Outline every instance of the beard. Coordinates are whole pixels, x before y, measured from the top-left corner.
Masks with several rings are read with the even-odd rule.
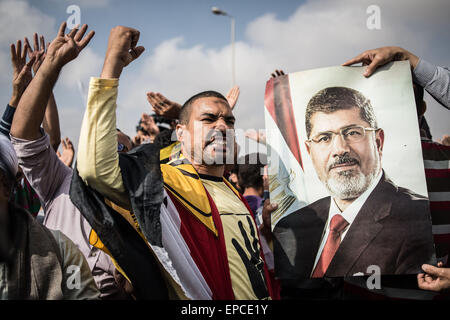
[[[380,169],[380,162],[378,157],[375,166],[369,174],[365,175],[359,170],[352,169],[333,173],[326,178],[325,185],[331,195],[335,198],[343,200],[348,200],[357,198],[368,189],[377,176]],[[347,163],[351,164],[355,163],[359,165],[359,161],[346,155],[338,158],[329,168],[336,164],[342,164]]]

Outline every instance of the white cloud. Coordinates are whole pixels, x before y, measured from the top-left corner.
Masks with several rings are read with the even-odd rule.
[[[56,33],[55,26],[55,19],[43,13],[39,10],[31,6],[25,1],[4,0],[0,2],[0,41],[1,45],[0,50],[0,81],[1,86],[10,85],[11,75],[12,69],[10,63],[10,52],[9,45],[19,40],[23,40],[25,36],[31,39],[36,31],[45,36],[47,40],[52,39]]]
[[[5,0],[0,2],[0,43],[12,43],[19,39],[23,39],[25,35],[30,38],[37,31],[47,37],[52,36],[52,37],[56,34],[55,23],[55,19],[43,13],[25,1],[19,0]]]

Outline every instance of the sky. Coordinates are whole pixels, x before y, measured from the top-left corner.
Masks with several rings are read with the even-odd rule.
[[[54,89],[59,112],[62,137],[68,136],[77,145],[90,77],[100,75],[110,29],[117,25],[130,26],[140,31],[139,43],[146,48],[145,52],[123,71],[120,81],[117,114],[118,127],[130,136],[135,135],[135,127],[142,112],[152,113],[145,96],[148,91],[160,92],[170,99],[181,103],[200,91],[213,90],[226,94],[231,85],[230,17],[212,15],[210,7],[218,7],[233,16],[236,22],[236,83],[240,86],[241,94],[234,112],[237,119],[236,127],[246,129],[264,129],[264,96],[265,84],[274,69],[283,69],[286,73],[339,65],[365,50],[390,45],[400,46],[437,65],[450,66],[450,22],[448,18],[450,4],[448,0],[415,1],[409,0],[340,0],[275,1],[257,0],[179,0],[149,1],[127,0],[0,0],[0,96],[4,97],[4,106],[9,101],[12,90],[11,85],[12,68],[10,64],[9,45],[25,36],[31,38],[34,32],[45,35],[46,41],[52,41],[60,24],[72,15],[66,12],[70,4],[80,7],[81,23],[87,23],[97,34],[76,60],[65,66]],[[434,140],[450,133],[450,112],[426,95],[427,109],[426,115]],[[380,8],[380,29],[369,29],[366,22],[374,14],[366,11],[371,4]]]

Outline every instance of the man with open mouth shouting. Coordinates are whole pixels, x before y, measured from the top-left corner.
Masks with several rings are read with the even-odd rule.
[[[239,194],[223,176],[226,163],[234,164],[234,118],[229,102],[222,94],[212,91],[202,92],[188,99],[181,108],[176,133],[179,142],[164,147],[156,143],[144,144],[125,154],[117,155],[116,120],[116,102],[120,75],[124,67],[139,57],[145,49],[137,44],[140,32],[132,28],[117,26],[111,30],[104,66],[100,78],[91,78],[88,103],[80,136],[76,173],[72,181],[71,199],[90,223],[94,231],[88,236],[93,245],[100,248],[109,254],[123,277],[130,282],[138,299],[264,299],[277,298],[278,294],[272,287],[272,276],[266,264],[255,219],[243,196]]]

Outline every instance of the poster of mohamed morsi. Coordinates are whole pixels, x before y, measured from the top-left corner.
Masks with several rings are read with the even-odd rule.
[[[265,97],[265,116],[269,161],[270,201],[278,204],[278,208],[272,215],[275,260],[278,277],[285,279],[337,277],[370,274],[368,267],[376,266],[382,275],[421,273],[421,264],[436,262],[431,221],[412,80],[408,61],[389,63],[369,78],[363,77],[364,67],[331,67],[293,73],[267,81]]]

